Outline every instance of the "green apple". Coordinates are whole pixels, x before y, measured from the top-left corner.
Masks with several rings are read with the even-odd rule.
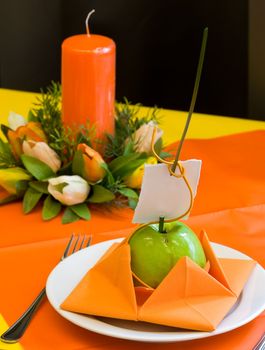
[[[146,284],[153,288],[157,287],[180,258],[186,256],[190,258],[201,267],[205,267],[206,259],[201,243],[196,234],[186,225],[178,221],[168,223],[152,224],[141,227],[131,236],[129,242],[131,253],[131,267],[134,274]]]

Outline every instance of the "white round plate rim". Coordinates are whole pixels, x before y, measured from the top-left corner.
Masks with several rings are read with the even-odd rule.
[[[49,302],[60,315],[71,322],[81,327],[96,333],[118,338],[137,341],[148,342],[170,342],[185,341],[209,337],[227,332],[239,327],[249,322],[259,315],[265,308],[265,301],[262,297],[265,293],[265,270],[257,263],[235,307],[223,320],[213,332],[202,332],[187,330],[180,330],[157,325],[148,325],[161,330],[152,331],[130,328],[130,321],[128,326],[123,327],[119,325],[128,323],[128,321],[119,320],[118,325],[116,319],[107,319],[108,322],[102,318],[70,312],[60,309],[59,305],[84,275],[97,261],[113,243],[119,242],[124,238],[120,238],[102,242],[91,246],[80,251],[70,256],[58,264],[51,272],[47,280],[46,291]],[[248,256],[232,248],[216,243],[211,243],[214,250],[219,257],[241,259],[250,259]],[[140,328],[144,323],[140,323],[131,321],[132,324],[140,324]]]

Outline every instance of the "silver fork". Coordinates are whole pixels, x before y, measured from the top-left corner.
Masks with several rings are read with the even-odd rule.
[[[254,350],[265,350],[265,332],[263,335],[256,345],[253,349]]]
[[[35,312],[38,308],[41,302],[46,294],[45,286],[41,291],[36,298],[28,308],[13,325],[0,336],[0,338],[3,342],[10,343],[15,343],[22,337],[30,322]],[[63,254],[61,258],[61,261],[70,255],[84,248],[89,246],[91,241],[91,236],[87,237],[85,234],[81,240],[80,234],[76,237],[72,234]]]

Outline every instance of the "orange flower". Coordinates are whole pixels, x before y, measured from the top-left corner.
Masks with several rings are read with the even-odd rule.
[[[83,143],[78,145],[77,150],[81,151],[83,156],[84,163],[83,176],[89,183],[97,183],[101,181],[104,177],[106,173],[106,171],[103,167],[104,161],[100,154],[96,151],[90,147]]]
[[[46,136],[41,128],[41,127],[40,123],[34,122],[30,122],[25,125],[18,127],[15,131],[10,129],[8,130],[7,135],[8,140],[11,146],[12,151],[16,159],[19,159],[20,155],[23,153],[22,146],[23,141],[25,140],[30,141],[28,140],[39,142],[44,141],[42,142],[47,142],[47,140]]]

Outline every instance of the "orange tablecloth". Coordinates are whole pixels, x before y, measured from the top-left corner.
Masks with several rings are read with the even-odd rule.
[[[196,230],[205,228],[211,240],[235,248],[250,256],[265,267],[265,154],[264,150],[265,140],[265,131],[258,131],[204,140],[186,140],[181,159],[198,158],[203,159],[203,164],[199,188],[192,214],[187,223]],[[25,217],[21,212],[21,203],[7,205],[0,208],[1,227],[0,246],[1,285],[0,294],[0,311],[8,323],[12,323],[36,295],[43,285],[52,267],[57,263],[70,232],[81,232],[92,233],[94,243],[104,240],[124,236],[131,228],[132,211],[128,209],[117,210],[107,213],[93,212],[91,222],[80,221],[69,225],[61,225],[59,218],[47,223],[42,222],[39,210]],[[149,344],[132,342],[98,335],[75,326],[61,317],[45,302],[34,318],[31,325],[21,341],[25,349],[62,349],[66,350],[89,349],[158,349],[169,350],[188,349],[192,350],[229,349],[250,350],[265,331],[265,317],[264,313],[248,324],[229,333],[205,339],[171,344]],[[171,148],[176,150],[176,144]]]

